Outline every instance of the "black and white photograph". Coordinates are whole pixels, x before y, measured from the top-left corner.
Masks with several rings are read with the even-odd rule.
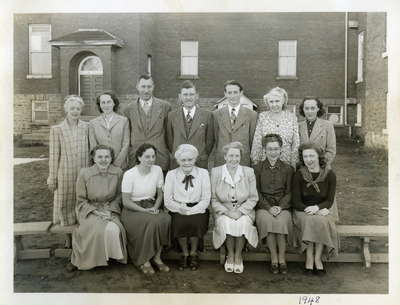
[[[398,158],[400,142],[396,137],[399,114],[399,100],[397,44],[399,6],[388,0],[380,6],[347,6],[340,0],[333,6],[275,6],[269,10],[260,0],[236,6],[230,3],[193,5],[179,1],[156,1],[136,6],[125,1],[78,4],[40,2],[24,6],[22,0],[5,6],[5,27],[9,32],[3,50],[2,76],[8,105],[3,113],[1,150],[4,164],[3,239],[7,254],[3,258],[5,304],[109,304],[118,295],[122,303],[214,304],[227,301],[236,304],[333,304],[338,302],[370,304],[394,304],[398,289],[397,263],[399,228],[396,223],[399,170]]]

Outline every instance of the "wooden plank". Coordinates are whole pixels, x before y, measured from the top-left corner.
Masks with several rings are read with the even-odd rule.
[[[23,250],[18,252],[18,259],[24,260],[25,259],[38,259],[49,258],[50,256],[50,249],[26,249],[28,250]]]
[[[51,232],[49,233],[60,234],[72,234],[72,233],[77,227],[77,225],[65,226],[56,225],[52,225],[49,230]]]
[[[371,264],[371,258],[370,251],[369,247],[370,241],[369,237],[364,237],[363,240],[363,253],[364,257],[365,265],[367,268],[370,268]]]
[[[364,237],[387,237],[388,235],[388,226],[384,226],[362,225],[338,225],[337,228],[338,232],[340,236]]]
[[[68,249],[58,248],[60,249],[55,249],[54,252],[54,256],[56,257],[60,257],[69,258],[71,256],[72,250],[73,249]]]
[[[14,223],[14,235],[25,235],[42,234],[47,233],[48,228],[52,225],[50,221],[44,221],[42,222],[34,222],[18,223]]]

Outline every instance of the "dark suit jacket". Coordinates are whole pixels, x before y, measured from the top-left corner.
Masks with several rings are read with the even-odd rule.
[[[215,149],[216,147],[215,156],[214,167],[225,164],[224,155],[222,149],[224,145],[237,141],[242,143],[244,152],[243,157],[242,155],[240,164],[247,166],[250,166],[250,152],[255,131],[257,119],[257,114],[256,112],[245,107],[241,106],[234,126],[231,126],[231,124],[228,105],[224,107],[213,112],[214,116],[214,129],[216,142]]]
[[[196,165],[203,168],[208,169],[208,157],[212,150],[214,143],[213,117],[211,112],[201,109],[197,105],[190,130],[189,135],[186,134],[185,124],[184,120],[182,107],[179,108],[169,113],[168,118],[167,130],[168,146],[173,156],[177,148],[181,144],[190,144],[194,146],[198,149],[199,153],[197,160]],[[175,169],[178,165],[173,157],[171,164],[171,169]]]
[[[317,118],[310,136],[308,136],[307,124],[306,120],[299,122],[299,128],[300,144],[308,143],[310,142],[315,144],[323,150],[327,163],[332,163],[335,157],[336,153],[336,138],[334,129],[333,125],[330,121],[323,119]]]
[[[170,153],[167,147],[166,140],[166,130],[168,114],[171,109],[171,107],[169,103],[163,100],[153,97],[153,102],[151,108],[151,121],[149,130],[146,131],[139,116],[139,107],[141,107],[138,99],[128,104],[128,106],[124,109],[123,114],[129,119],[131,140],[130,142],[129,165],[132,166],[135,164],[135,160],[134,156],[139,146],[144,143],[149,143],[155,146],[157,150],[156,163],[158,165],[165,171],[169,168]]]

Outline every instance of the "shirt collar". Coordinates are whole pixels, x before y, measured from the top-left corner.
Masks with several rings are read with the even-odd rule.
[[[150,104],[148,105],[151,106],[153,102],[153,98],[152,97],[146,102]],[[139,99],[139,101],[142,107],[144,106],[145,101],[141,99]]]
[[[184,114],[185,118],[188,114],[188,112],[193,119],[196,110],[196,106],[193,106],[190,110],[190,112],[187,108],[183,107]]]
[[[267,157],[266,157],[264,165],[265,163],[266,167],[273,169],[271,168],[277,168],[279,169],[281,165],[281,162],[279,158],[277,161],[276,161],[274,166],[271,165]]]
[[[198,177],[199,173],[199,171],[197,167],[195,165],[192,170],[188,175],[192,175],[194,178]],[[178,167],[177,172],[180,178],[184,178],[187,174],[186,175],[180,167],[179,169]]]
[[[233,107],[229,104],[228,103],[229,114],[231,114],[233,108],[235,108],[235,115],[237,116],[239,112],[240,106],[241,106],[240,104],[234,107]]]
[[[222,180],[231,185],[231,186],[235,186],[235,184],[239,182],[244,175],[243,171],[243,167],[240,165],[238,165],[238,167],[234,176],[233,179],[228,171],[226,164],[222,166]]]

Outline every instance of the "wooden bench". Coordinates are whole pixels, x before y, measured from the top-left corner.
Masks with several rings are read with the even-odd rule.
[[[388,226],[362,225],[337,225],[337,230],[340,237],[360,237],[362,245],[360,253],[349,253],[339,252],[339,256],[328,259],[331,262],[364,262],[366,267],[369,268],[372,262],[377,263],[388,263],[388,253],[370,253],[370,242],[371,238],[377,238],[388,237]],[[259,247],[253,251],[248,251],[243,253],[243,259],[246,261],[270,261],[270,255],[265,252],[261,252]],[[304,254],[292,253],[286,253],[286,260],[288,261],[303,262],[305,257]],[[219,259],[221,264],[224,264],[226,256],[226,251],[225,246],[221,246],[219,254]]]
[[[362,245],[360,253],[348,253],[340,252],[338,256],[330,259],[331,262],[364,262],[368,269],[372,263],[388,263],[388,253],[370,253],[370,242],[371,238],[383,238],[388,237],[388,226],[358,225],[337,225],[338,234],[342,237],[359,237]],[[22,236],[38,234],[64,234],[68,236],[67,240],[70,240],[71,235],[76,226],[64,226],[54,225],[49,221],[39,222],[18,223],[14,224],[14,259],[50,258],[51,253],[50,249],[32,249],[30,250],[24,249],[21,239]],[[225,261],[226,255],[226,250],[224,246],[217,250],[213,249],[212,242],[212,231],[209,230],[204,239],[204,243],[205,251],[200,253],[200,259],[205,260],[219,260],[222,265]],[[270,261],[270,256],[261,246],[256,249],[242,252],[244,261]],[[64,248],[54,249],[54,256],[59,257],[70,257],[71,253],[70,244]],[[287,261],[292,262],[300,262],[304,261],[304,254],[292,253],[288,252],[286,256]],[[180,258],[180,254],[174,251],[169,251],[164,254],[165,259],[175,260]]]

